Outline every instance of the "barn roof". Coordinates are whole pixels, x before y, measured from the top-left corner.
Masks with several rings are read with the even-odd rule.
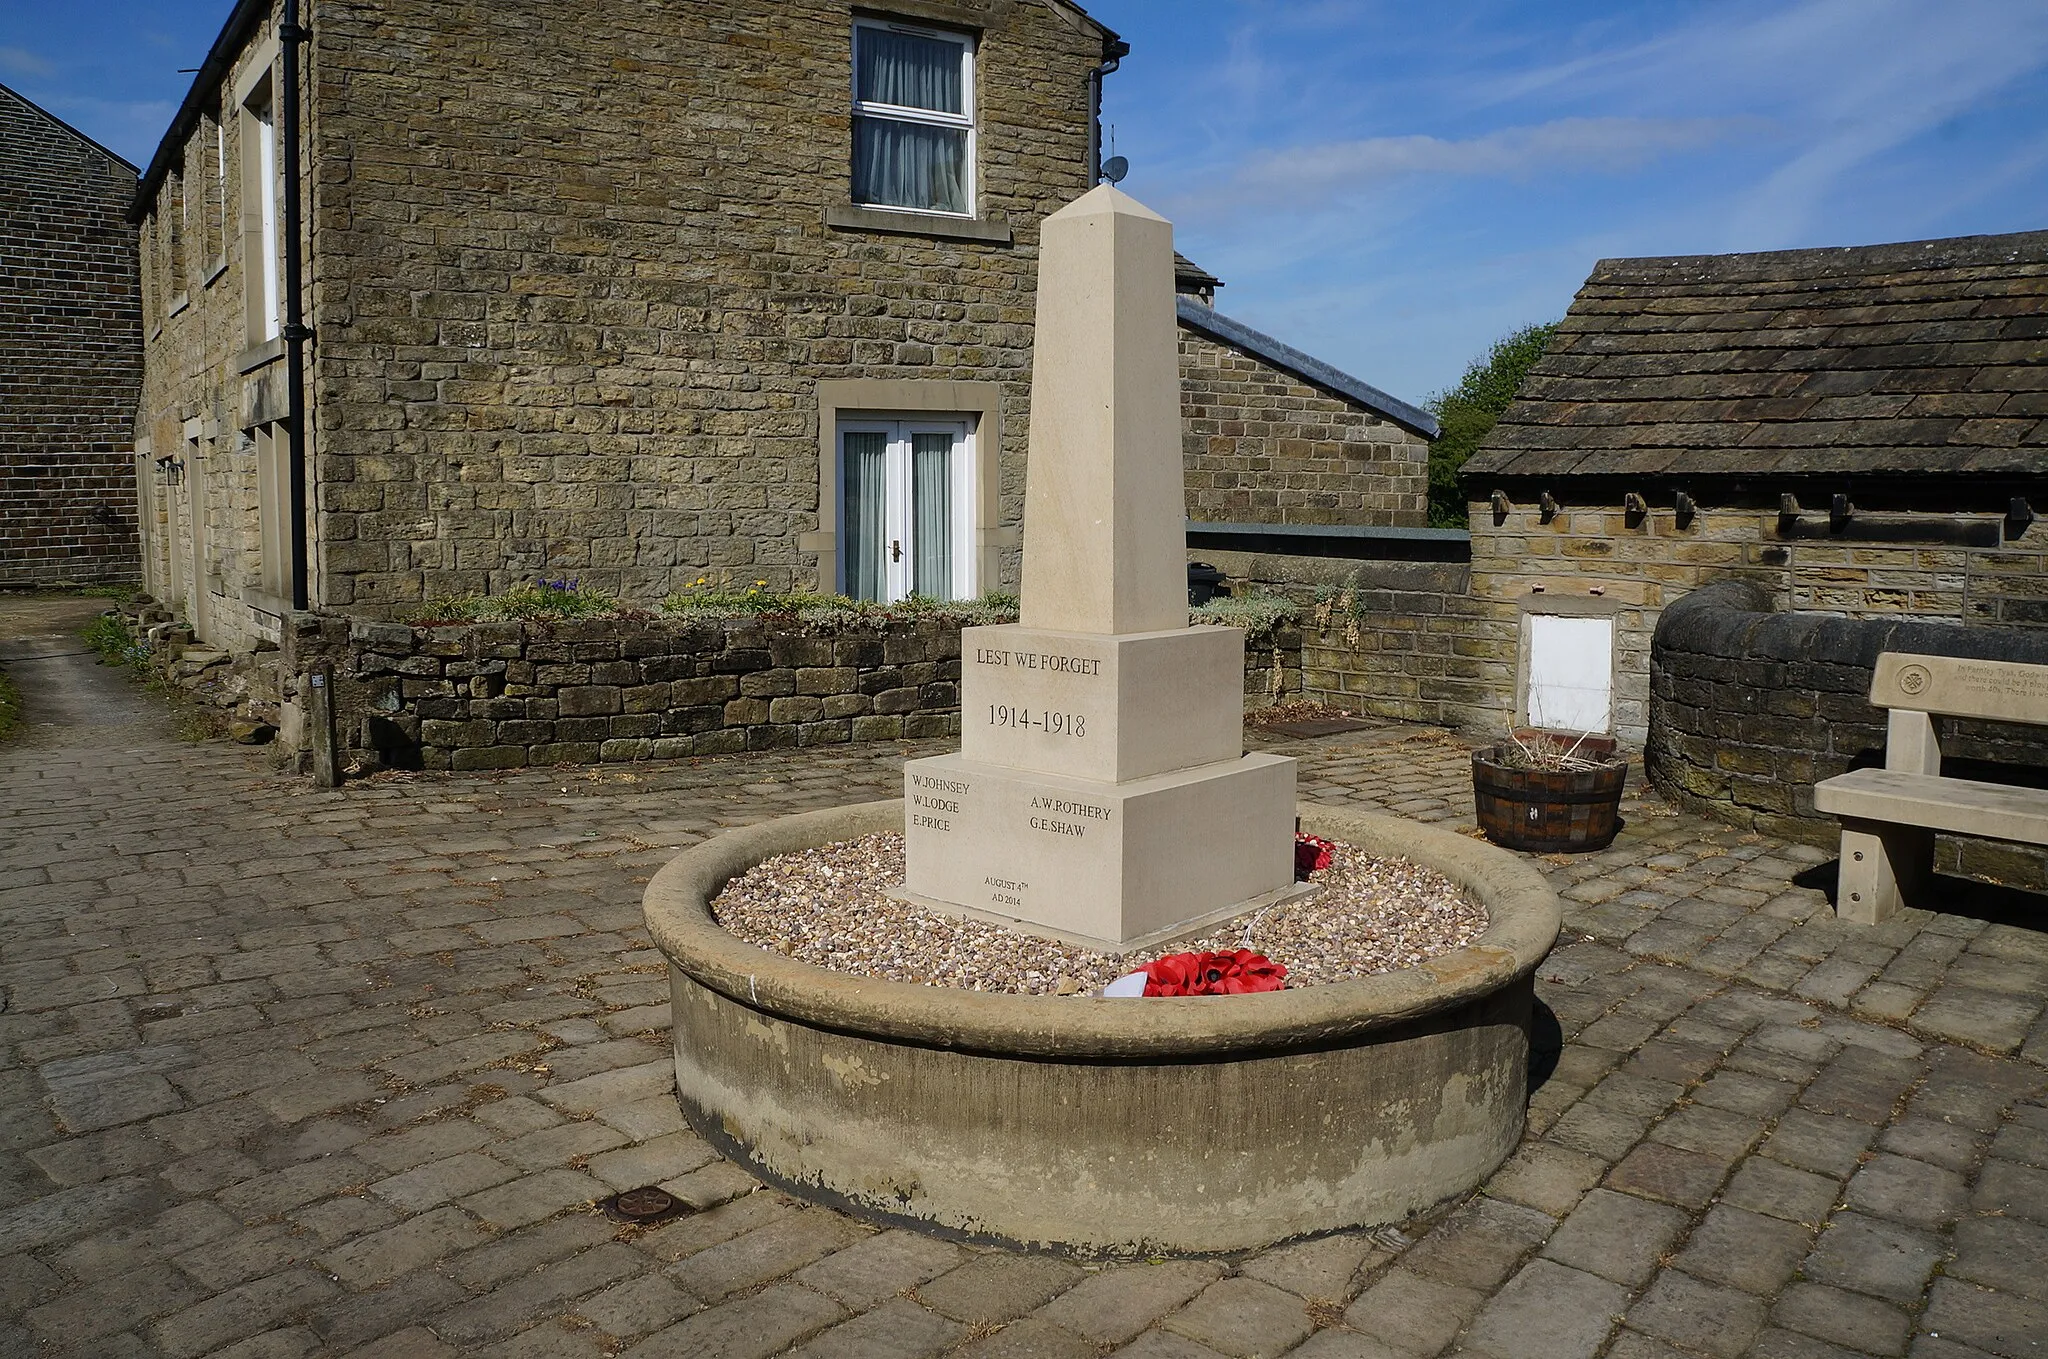
[[[1869,246],[1730,255],[1602,260],[1582,287],[1550,346],[1464,475],[1493,477],[1862,475],[1891,477],[1930,473],[2007,477],[2048,474],[2048,231]]]

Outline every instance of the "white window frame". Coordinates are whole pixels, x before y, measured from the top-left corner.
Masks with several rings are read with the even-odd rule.
[[[885,454],[884,541],[906,545],[899,559],[884,558],[883,602],[893,603],[909,595],[914,580],[916,552],[911,466],[912,434],[945,433],[954,436],[950,473],[951,599],[968,600],[979,596],[978,574],[976,421],[969,415],[924,414],[845,414],[838,419],[834,443],[839,464],[838,547],[836,563],[838,589],[844,594],[851,579],[848,557],[850,535],[845,532],[845,435],[849,433],[881,433],[889,440]]]
[[[280,272],[281,236],[279,218],[279,152],[275,122],[276,107],[267,87],[262,102],[249,108],[257,142],[258,233],[261,257],[259,315],[260,325],[256,338],[267,342],[281,335],[281,289]]]
[[[854,193],[854,205],[876,210],[973,221],[978,215],[978,134],[976,125],[975,44],[971,35],[890,20],[856,19],[853,26],[852,57],[849,88],[853,118],[869,117],[965,130],[964,212],[955,212],[865,201]],[[863,30],[899,32],[956,44],[962,53],[962,114],[860,100],[859,95],[859,46]]]

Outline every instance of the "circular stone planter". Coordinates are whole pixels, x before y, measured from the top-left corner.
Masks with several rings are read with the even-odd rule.
[[[790,1192],[867,1216],[965,1237],[1089,1255],[1222,1253],[1348,1227],[1397,1221],[1475,1186],[1513,1150],[1524,1128],[1533,971],[1559,932],[1558,900],[1540,875],[1520,858],[1462,835],[1393,818],[1303,805],[1303,829],[1380,854],[1402,855],[1447,875],[1484,903],[1492,921],[1479,941],[1414,968],[1336,984],[1237,997],[1116,999],[975,993],[833,973],[742,942],[715,923],[707,905],[730,878],[770,856],[902,827],[902,803],[891,800],[785,817],[724,834],[692,848],[658,871],[644,894],[648,928],[670,963],[679,1097],[690,1124],[719,1150]]]

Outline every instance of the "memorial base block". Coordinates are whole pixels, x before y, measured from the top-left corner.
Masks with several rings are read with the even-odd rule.
[[[947,755],[905,765],[906,896],[1111,953],[1149,947],[1293,895],[1294,760],[1257,754],[1116,784],[1026,772]]]

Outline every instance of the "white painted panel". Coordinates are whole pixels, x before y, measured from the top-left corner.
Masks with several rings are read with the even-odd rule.
[[[1537,614],[1529,616],[1527,707],[1530,725],[1559,731],[1608,732],[1611,721],[1613,619],[1604,617],[1573,617]]]

